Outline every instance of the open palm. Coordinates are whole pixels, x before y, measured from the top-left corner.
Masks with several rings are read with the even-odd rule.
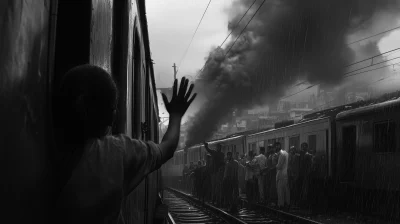
[[[179,89],[179,91],[178,92],[177,85],[177,79],[175,79],[173,87],[173,92],[171,100],[168,103],[168,99],[167,96],[163,93],[162,92],[162,97],[167,111],[170,115],[171,116],[178,116],[182,117],[184,115],[188,108],[195,98],[197,94],[195,92],[191,98],[190,96],[192,91],[194,87],[194,84],[191,84],[189,89],[187,92],[188,86],[188,82],[190,81],[184,77],[182,77]]]

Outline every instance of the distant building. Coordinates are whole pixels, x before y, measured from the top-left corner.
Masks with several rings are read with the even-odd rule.
[[[293,108],[289,110],[290,119],[302,119],[304,115],[314,110],[310,108]]]

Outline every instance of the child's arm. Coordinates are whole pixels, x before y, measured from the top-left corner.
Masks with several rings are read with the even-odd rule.
[[[177,80],[174,81],[173,91],[173,95],[169,103],[165,94],[162,94],[163,99],[166,109],[170,116],[170,119],[167,131],[164,136],[159,146],[162,154],[162,163],[168,162],[167,161],[174,156],[173,155],[178,145],[180,133],[180,127],[182,118],[188,108],[195,98],[196,97],[196,93],[190,98],[191,93],[193,89],[194,85],[192,84],[187,92],[188,85],[188,81],[184,76],[181,80],[179,91],[179,93],[177,89]]]
[[[122,135],[116,140],[114,140],[112,144],[118,144],[117,148],[123,149],[124,153],[124,169],[125,191],[128,195],[147,174],[160,167],[172,157],[178,144],[180,132],[180,124],[183,116],[196,95],[195,94],[189,99],[193,87],[193,83],[186,95],[188,84],[188,80],[183,77],[180,85],[179,94],[177,91],[177,80],[174,81],[173,94],[171,101],[169,102],[163,93],[163,97],[166,108],[170,115],[170,120],[168,128],[160,144],[156,144],[150,141],[146,142],[138,140]],[[104,143],[107,145],[110,143]]]

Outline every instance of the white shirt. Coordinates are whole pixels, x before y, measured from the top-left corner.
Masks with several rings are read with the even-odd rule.
[[[60,209],[63,221],[67,223],[124,223],[121,213],[121,205],[125,197],[134,190],[144,177],[161,166],[161,152],[157,144],[150,142],[145,142],[136,140],[124,135],[117,136],[107,136],[93,141],[85,147],[82,157],[73,172],[70,179],[63,190],[57,204]]]
[[[288,166],[288,158],[289,156],[287,152],[283,150],[280,150],[278,161],[278,163],[276,167],[277,169],[276,180],[288,178],[287,170]]]
[[[256,156],[254,157],[256,158],[254,158],[259,166],[260,166],[260,169],[264,169],[266,167],[266,163],[267,159],[265,156],[266,155],[260,154]]]

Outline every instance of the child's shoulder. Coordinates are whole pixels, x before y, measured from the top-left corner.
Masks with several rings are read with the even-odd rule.
[[[134,139],[132,139],[128,136],[123,134],[120,134],[116,135],[108,135],[98,139],[99,145],[103,146],[100,148],[107,148],[113,150],[118,150],[123,151],[125,148],[127,144],[131,144],[132,141],[137,141]]]

